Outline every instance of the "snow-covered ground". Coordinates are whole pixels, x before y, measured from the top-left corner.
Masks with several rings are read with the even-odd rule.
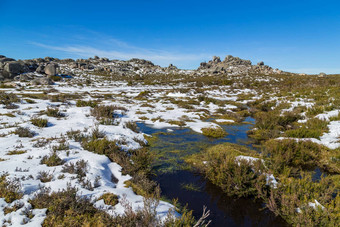
[[[33,99],[36,103],[28,103],[23,96],[30,94],[42,94],[52,87],[30,87],[23,83],[17,83],[26,89],[2,89],[7,92],[16,94],[21,100],[17,109],[6,109],[4,105],[0,105],[0,147],[0,156],[3,160],[0,164],[0,174],[8,173],[8,179],[20,179],[21,189],[24,195],[19,201],[15,201],[11,204],[7,204],[4,199],[0,199],[0,224],[18,226],[28,222],[27,226],[39,226],[44,220],[46,209],[33,209],[34,218],[29,219],[23,214],[23,210],[32,208],[29,202],[42,187],[49,187],[53,191],[65,189],[68,184],[79,189],[78,194],[89,197],[94,201],[96,206],[113,215],[121,214],[125,211],[120,203],[112,207],[104,204],[103,200],[96,201],[101,195],[108,192],[116,194],[121,198],[125,196],[135,210],[143,206],[143,197],[134,193],[131,188],[127,188],[124,183],[132,177],[121,174],[121,167],[116,163],[111,162],[106,156],[97,154],[84,150],[79,142],[67,139],[68,149],[58,151],[58,156],[65,161],[65,165],[83,160],[88,164],[86,179],[93,185],[97,185],[91,190],[86,188],[71,174],[62,172],[63,165],[50,167],[40,163],[43,157],[52,153],[52,147],[58,145],[70,130],[79,130],[84,133],[89,133],[96,128],[105,133],[106,139],[118,141],[118,145],[125,150],[141,148],[139,141],[145,141],[143,132],[137,133],[126,127],[126,122],[143,122],[157,128],[178,126],[171,123],[175,121],[182,121],[193,130],[200,133],[202,128],[211,127],[220,127],[216,123],[200,120],[206,111],[213,113],[216,109],[221,108],[228,110],[235,108],[232,104],[221,107],[211,103],[208,105],[202,102],[193,109],[186,109],[170,102],[168,98],[178,99],[197,98],[195,92],[182,93],[169,86],[143,86],[129,87],[125,83],[95,84],[90,87],[83,87],[73,84],[68,84],[63,82],[53,85],[53,91],[47,95],[70,94],[78,94],[84,100],[97,100],[105,95],[110,98],[101,98],[100,105],[116,105],[128,109],[118,117],[114,125],[101,125],[90,113],[90,107],[77,107],[75,99],[64,102],[53,102],[47,99]],[[26,127],[35,133],[33,138],[20,137],[13,133],[18,127]],[[156,210],[161,218],[165,218],[172,205],[162,200]],[[66,116],[59,118],[49,117],[42,112],[50,107],[57,107]],[[43,118],[48,120],[48,127],[40,128],[33,125],[30,120],[35,117]],[[233,100],[241,91],[221,93],[217,90],[214,95],[218,94],[221,99],[228,100]],[[36,177],[43,171],[53,175],[52,181],[43,183]],[[24,203],[23,207],[16,211],[5,215],[4,209],[12,206],[19,202]],[[144,91],[149,91],[148,99],[140,100],[134,98]],[[15,150],[25,151],[21,154],[9,155],[8,153]],[[43,146],[37,146],[38,141],[49,141]],[[112,175],[119,179],[117,183],[112,182]],[[233,122],[229,120],[220,120],[220,122]]]

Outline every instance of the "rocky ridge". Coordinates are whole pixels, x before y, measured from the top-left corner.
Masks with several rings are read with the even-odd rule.
[[[59,74],[65,74],[70,75],[74,73],[77,74],[83,72],[93,72],[107,74],[116,74],[122,76],[128,76],[158,74],[187,74],[198,75],[227,74],[238,75],[254,73],[261,74],[279,74],[283,71],[276,69],[274,69],[260,62],[256,65],[252,65],[251,61],[242,59],[228,55],[223,61],[218,57],[214,56],[213,59],[208,62],[202,62],[197,70],[182,70],[171,64],[167,67],[158,66],[147,60],[134,58],[126,61],[120,60],[111,60],[107,58],[101,58],[97,56],[93,58],[83,59],[60,59],[48,57],[25,60],[16,60],[0,54],[0,81],[9,80],[34,80],[39,83],[47,84],[51,83],[48,79]],[[35,80],[38,76],[39,81]]]

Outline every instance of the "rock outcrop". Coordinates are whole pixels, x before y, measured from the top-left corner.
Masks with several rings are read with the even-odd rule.
[[[50,57],[30,59],[31,60],[16,60],[0,54],[0,80],[12,80],[14,79],[26,81],[34,80],[34,78],[46,75],[49,76],[54,76],[58,73],[69,74],[78,74],[84,72],[96,74],[109,74],[129,77],[140,76],[155,74],[180,74],[203,75],[209,75],[213,74],[217,75],[221,74],[240,75],[252,73],[263,74],[277,74],[282,72],[265,65],[263,61],[259,62],[254,66],[250,60],[245,60],[238,57],[234,57],[230,55],[226,56],[223,61],[218,56],[214,56],[213,59],[207,62],[202,62],[197,70],[182,70],[171,64],[167,67],[162,67],[147,60],[135,58],[126,61],[120,60],[111,60],[107,58],[101,58],[95,55],[93,58],[83,59],[59,59]],[[35,83],[51,83],[47,81],[44,82],[36,80]],[[28,77],[21,75],[28,73]]]
[[[256,65],[252,65],[252,62],[249,60],[240,59],[239,57],[234,57],[230,55],[227,55],[223,61],[221,61],[220,57],[214,56],[212,60],[208,62],[202,62],[197,70],[199,72],[212,74],[210,73],[217,74],[238,74],[255,73],[270,74],[281,73],[281,71],[277,69],[274,69],[266,65],[265,66],[263,61],[260,62]]]

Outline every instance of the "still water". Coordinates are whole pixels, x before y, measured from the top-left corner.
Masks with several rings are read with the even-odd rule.
[[[213,221],[210,226],[287,226],[283,219],[277,217],[268,210],[264,208],[262,202],[247,198],[238,199],[233,197],[228,196],[217,187],[211,183],[199,174],[186,170],[182,157],[201,151],[211,145],[227,142],[245,145],[252,148],[251,142],[246,132],[252,128],[253,119],[248,117],[245,121],[250,123],[231,125],[220,125],[225,129],[228,134],[226,137],[218,139],[208,138],[187,128],[171,128],[155,129],[142,123],[138,123],[140,130],[145,133],[156,137],[150,148],[158,157],[155,167],[157,174],[154,179],[159,183],[162,191],[162,195],[169,199],[178,198],[178,202],[183,205],[188,204],[188,209],[193,211],[194,217],[198,218],[202,215],[203,206],[207,206],[211,213],[208,219]],[[195,190],[189,190],[182,185],[194,185]]]

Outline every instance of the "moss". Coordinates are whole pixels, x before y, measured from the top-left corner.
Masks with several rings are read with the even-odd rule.
[[[218,138],[224,137],[228,134],[222,129],[224,128],[218,127],[210,127],[208,128],[202,128],[201,130],[204,136],[216,138]]]
[[[183,121],[176,120],[178,121],[174,120],[172,120],[168,121],[169,124],[176,125],[182,127],[186,125],[187,124]]]

